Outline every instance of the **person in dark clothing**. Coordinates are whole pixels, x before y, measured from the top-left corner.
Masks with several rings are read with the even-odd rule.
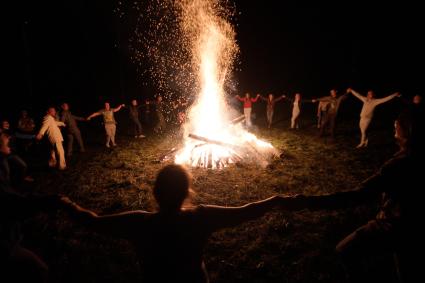
[[[76,139],[80,149],[80,152],[85,152],[85,149],[81,134],[79,127],[78,129],[77,121],[87,121],[87,119],[73,115],[69,109],[69,107],[68,103],[63,103],[61,106],[62,110],[60,120],[61,121],[66,124],[65,130],[66,128],[67,138],[67,151],[66,153],[69,158],[72,154],[74,137]]]
[[[61,207],[62,201],[60,196],[23,196],[10,191],[5,184],[0,183],[0,264],[2,271],[0,274],[0,282],[48,282],[48,266],[39,256],[21,245],[22,235],[21,222],[42,212],[49,213],[54,213]]]
[[[27,111],[25,110],[24,109],[21,113],[20,118],[19,117],[17,128],[19,132],[23,134],[34,135],[35,133],[35,124],[33,119],[29,116]]]
[[[118,145],[115,143],[116,127],[117,123],[113,114],[119,111],[124,107],[125,107],[125,104],[121,104],[117,107],[112,109],[109,102],[105,102],[104,105],[104,109],[102,109],[97,112],[95,112],[88,117],[87,116],[87,120],[91,120],[93,118],[101,115],[103,118],[103,122],[105,130],[106,136],[106,147],[110,149],[110,146],[116,147]]]
[[[175,118],[175,122],[178,127],[181,128],[186,121],[187,114],[186,114],[189,102],[184,98],[179,98],[175,101],[174,101],[172,105],[174,112],[173,114]]]
[[[18,147],[24,151],[24,152],[28,152],[30,147],[33,145],[33,142],[35,138],[35,124],[33,119],[29,116],[27,111],[26,110],[22,110],[17,124],[17,130],[15,134]]]
[[[306,100],[307,99],[302,99],[302,97],[300,93],[295,93],[294,97],[293,99],[289,98],[288,100],[293,104],[292,111],[291,121],[291,125],[290,129],[299,129],[299,119],[301,112],[302,105],[306,103],[310,103],[312,102],[310,99]]]
[[[162,96],[158,95],[154,103],[156,108],[157,120],[157,122],[154,128],[154,132],[157,133],[162,133],[165,131],[167,124],[166,126],[165,113],[165,108]]]
[[[330,137],[334,139],[336,119],[341,102],[347,98],[348,98],[348,93],[345,94],[338,97],[336,89],[332,89],[330,92],[330,96],[323,97],[318,99],[312,99],[313,103],[317,102],[327,102],[328,106],[326,112],[325,117],[322,118],[322,122],[319,134],[321,138],[325,135],[325,131],[329,129]]]
[[[273,121],[273,117],[275,105],[277,102],[285,98],[287,96],[283,95],[282,95],[278,97],[274,97],[274,95],[269,93],[267,97],[260,96],[260,99],[266,102],[267,103],[266,110],[267,125],[270,130]]]
[[[0,266],[2,271],[0,274],[0,282],[47,282],[48,268],[46,264],[33,252],[21,246],[22,235],[21,226],[22,221],[35,215],[41,212],[53,213],[65,203],[60,196],[40,196],[30,195],[24,196],[16,193],[16,188],[12,188],[6,177],[2,165],[0,161]],[[11,151],[3,136],[0,140],[0,155],[6,154]]]
[[[23,181],[33,181],[32,177],[27,175],[28,167],[25,161],[17,155],[12,153],[12,150],[9,145],[10,138],[7,134],[1,133],[0,136],[0,181],[9,185],[21,185]]]
[[[203,250],[210,235],[220,229],[235,226],[241,223],[260,217],[273,208],[279,206],[285,207],[286,203],[290,203],[291,197],[275,196],[261,201],[255,202],[239,207],[226,207],[207,205],[189,206],[184,204],[189,197],[192,178],[184,167],[180,165],[168,165],[159,172],[153,190],[153,194],[159,208],[158,212],[136,211],[130,211],[109,215],[99,216],[94,212],[83,208],[72,202],[69,203],[69,210],[73,216],[95,230],[127,239],[134,243],[138,254],[143,261],[146,278],[146,282],[209,282],[203,258]]]
[[[146,99],[144,104],[143,107],[143,120],[145,125],[150,128],[152,125],[153,118],[152,115],[152,105],[150,100]]]
[[[381,197],[378,215],[366,224],[357,229],[341,241],[336,248],[346,266],[349,282],[366,282],[360,267],[364,257],[371,254],[396,253],[398,274],[400,282],[425,282],[425,278],[419,258],[423,256],[425,249],[425,233],[420,224],[424,218],[423,202],[424,198],[424,171],[423,166],[424,158],[423,139],[422,135],[423,127],[422,122],[424,117],[418,117],[415,113],[403,112],[395,122],[395,137],[401,149],[373,175],[362,182],[356,190],[341,192],[327,195],[302,197],[298,196],[297,200],[309,209],[329,209],[342,208],[365,201]]]
[[[142,138],[146,137],[142,134],[142,126],[140,120],[140,109],[142,106],[143,105],[138,105],[138,103],[136,99],[133,99],[131,102],[129,109],[130,120],[132,121],[134,128],[134,137],[137,138]]]

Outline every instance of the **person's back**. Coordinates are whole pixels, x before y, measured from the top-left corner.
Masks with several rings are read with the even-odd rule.
[[[76,218],[84,221],[93,229],[119,237],[128,239],[135,244],[139,256],[143,265],[147,282],[209,282],[203,259],[203,249],[207,242],[208,237],[214,232],[222,228],[235,226],[244,222],[258,218],[268,211],[277,206],[291,203],[291,198],[276,196],[260,201],[251,203],[238,207],[227,207],[208,205],[203,205],[187,208],[183,205],[188,199],[192,178],[186,169],[179,165],[168,165],[159,172],[153,190],[153,194],[158,206],[158,212],[151,213],[144,211],[130,211],[109,215],[100,216],[89,210],[85,209],[69,200],[69,210]]]
[[[166,282],[172,281],[177,282],[207,282],[207,275],[202,258],[203,250],[209,236],[213,232],[208,229],[206,224],[208,223],[202,215],[202,207],[184,210],[176,214],[152,213],[148,213],[141,215],[139,224],[130,236],[129,240],[135,244],[137,251],[142,263],[147,281]]]

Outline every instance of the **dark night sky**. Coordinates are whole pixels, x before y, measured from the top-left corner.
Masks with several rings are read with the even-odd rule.
[[[239,14],[236,19],[237,39],[241,50],[240,63],[241,71],[236,73],[240,91],[249,90],[255,92],[288,92],[301,91],[310,97],[325,95],[329,87],[337,87],[342,90],[349,86],[362,90],[372,88],[382,95],[389,91],[399,90],[409,95],[423,92],[421,68],[424,62],[422,37],[425,18],[420,15],[419,4],[390,4],[382,2],[379,7],[357,1],[342,1],[338,4],[309,3],[305,1],[258,1],[236,0],[236,7]],[[7,32],[8,42],[5,88],[8,94],[7,103],[1,103],[0,110],[1,116],[22,108],[37,108],[66,99],[87,109],[97,109],[102,98],[109,98],[114,102],[140,95],[153,96],[153,90],[142,85],[129,58],[128,38],[134,30],[134,16],[119,20],[113,11],[117,1],[107,0],[92,0],[34,1],[22,0],[10,8],[11,21]]]

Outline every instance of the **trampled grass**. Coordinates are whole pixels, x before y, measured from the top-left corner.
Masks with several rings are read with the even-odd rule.
[[[283,129],[256,130],[255,134],[269,141],[283,153],[283,158],[276,158],[265,168],[252,164],[239,164],[220,170],[193,168],[194,188],[193,204],[208,204],[235,206],[262,199],[277,194],[322,194],[353,189],[358,183],[376,170],[395,150],[390,132],[386,129],[377,129],[373,137],[374,143],[369,148],[360,150],[354,148],[357,141],[357,128],[341,125],[335,144],[317,137],[313,126],[299,131],[291,131]],[[334,250],[335,244],[374,214],[376,207],[374,203],[335,211],[330,210],[311,212],[307,210],[294,213],[281,211],[274,211],[257,220],[215,233],[211,238],[205,252],[206,263],[212,282],[341,282],[343,277],[342,269]],[[151,136],[145,139],[119,138],[119,147],[113,150],[93,149],[84,156],[79,156],[70,161],[70,168],[65,172],[35,172],[38,192],[65,194],[75,201],[101,214],[139,209],[146,210],[155,210],[150,191],[157,172],[165,164],[157,162],[159,157],[177,145],[175,137],[170,134],[166,136]],[[46,223],[38,218],[27,222],[25,244],[40,253],[50,267],[52,282],[140,282],[143,271],[131,245],[125,241],[93,232],[88,228],[75,223],[64,213],[60,213]]]

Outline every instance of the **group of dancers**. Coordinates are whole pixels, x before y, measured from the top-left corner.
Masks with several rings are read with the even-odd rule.
[[[252,105],[260,99],[266,102],[266,109],[267,127],[270,129],[272,125],[274,112],[276,103],[284,99],[292,103],[291,129],[299,129],[299,120],[303,103],[318,103],[317,112],[317,126],[320,130],[319,135],[323,136],[328,132],[333,140],[335,132],[335,124],[337,116],[341,103],[351,94],[360,100],[363,104],[360,114],[359,126],[361,136],[359,144],[355,147],[360,148],[368,146],[368,139],[367,132],[374,115],[375,108],[379,105],[389,101],[397,97],[401,97],[401,94],[397,92],[382,98],[376,98],[374,91],[369,90],[365,96],[349,87],[343,95],[339,95],[336,89],[330,89],[330,95],[314,99],[302,99],[301,93],[295,93],[292,99],[284,95],[276,96],[270,93],[266,98],[258,93],[255,97],[251,97],[250,93],[246,93],[244,97],[237,95],[236,99],[243,102],[243,110],[245,118],[245,124],[248,128],[252,127],[251,115],[252,111]],[[423,98],[419,95],[415,95],[411,103],[419,106]]]

